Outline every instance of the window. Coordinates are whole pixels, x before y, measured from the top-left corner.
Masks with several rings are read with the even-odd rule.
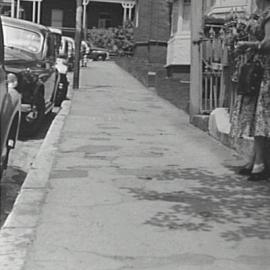
[[[3,28],[5,44],[8,47],[12,47],[19,48],[26,51],[33,53],[37,53],[41,51],[41,49],[43,42],[42,36],[38,33],[33,32],[26,29],[19,28],[5,25]]]
[[[179,11],[180,1],[175,1],[175,2],[170,4],[172,5],[171,8],[171,33],[172,35],[176,33],[178,30]]]
[[[63,25],[63,10],[59,9],[52,9],[51,18],[51,26],[58,27],[62,27]]]
[[[183,18],[182,31],[190,31],[191,15],[191,0],[184,0],[183,7]]]
[[[56,49],[55,42],[56,44],[55,36],[50,34],[47,38],[47,57],[51,59],[54,59],[56,55]]]
[[[100,13],[99,15],[98,24],[98,28],[107,28],[111,27],[111,18],[110,14],[106,13]]]

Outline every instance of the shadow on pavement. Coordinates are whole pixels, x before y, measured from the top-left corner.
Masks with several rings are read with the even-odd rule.
[[[7,169],[0,185],[0,223],[0,227],[2,226],[11,210],[22,185],[27,175],[29,168],[39,149],[42,142],[46,136],[51,124],[60,108],[55,112],[51,113],[45,117],[39,130],[38,133],[31,137],[24,137],[20,138],[16,148],[12,152],[14,160],[15,158],[14,164],[11,163]]]
[[[22,136],[20,136],[19,140],[23,141],[34,140],[40,140],[44,139],[49,129],[52,122],[56,116],[57,114],[57,112],[52,112],[45,116],[45,117],[40,127],[38,132],[32,136],[28,137]]]
[[[9,166],[5,173],[5,176],[0,186],[0,226],[2,226],[5,220],[12,209],[14,203],[22,185],[26,177],[27,173],[23,171],[20,169],[21,168]]]
[[[248,182],[242,177],[235,175],[217,175],[209,171],[201,169],[191,168],[179,169],[181,168],[175,168],[162,171],[159,174],[145,175],[138,178],[142,180],[155,181],[181,181],[178,186],[180,190],[172,192],[162,192],[145,188],[125,188],[136,198],[140,200],[153,201],[161,201],[174,204],[164,211],[157,212],[154,216],[144,222],[145,224],[173,230],[200,231],[208,232],[214,230],[218,231],[221,237],[228,241],[238,241],[245,238],[249,238],[253,237],[261,239],[270,239],[269,227],[270,223],[270,182],[266,181],[255,183]]]

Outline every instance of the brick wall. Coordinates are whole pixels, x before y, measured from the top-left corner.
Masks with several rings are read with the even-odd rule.
[[[136,44],[135,52],[135,56],[138,57],[147,59],[149,62],[166,64],[167,44],[168,39],[169,41],[170,32],[170,28],[169,7],[168,3],[164,0],[138,0],[138,7],[139,17],[138,26],[135,30],[134,36]]]
[[[135,57],[120,57],[122,58],[115,59],[116,63],[131,74],[140,81],[146,86],[149,86],[149,80],[148,71],[157,73],[155,77],[150,80],[154,80],[154,85],[156,93],[161,97],[167,100],[178,108],[188,113],[189,101],[189,83],[187,83],[189,80],[189,72],[182,72],[180,78],[176,78],[168,77],[166,69],[164,68],[162,64],[152,63],[147,62]]]

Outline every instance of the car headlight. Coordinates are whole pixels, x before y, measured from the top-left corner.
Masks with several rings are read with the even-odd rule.
[[[8,89],[15,89],[18,85],[18,80],[16,75],[12,73],[9,73],[7,76]]]

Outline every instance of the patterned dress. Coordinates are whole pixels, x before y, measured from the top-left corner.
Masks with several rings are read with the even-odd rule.
[[[257,136],[270,137],[270,54],[262,56],[262,60],[264,67],[264,78],[261,87],[260,92],[258,97],[252,97],[239,95],[236,100],[235,106],[232,113],[231,124],[231,136],[236,137],[252,137]],[[264,26],[267,21],[270,20],[270,9],[263,13],[257,23],[256,31],[254,34],[258,40],[262,40],[264,36]]]

